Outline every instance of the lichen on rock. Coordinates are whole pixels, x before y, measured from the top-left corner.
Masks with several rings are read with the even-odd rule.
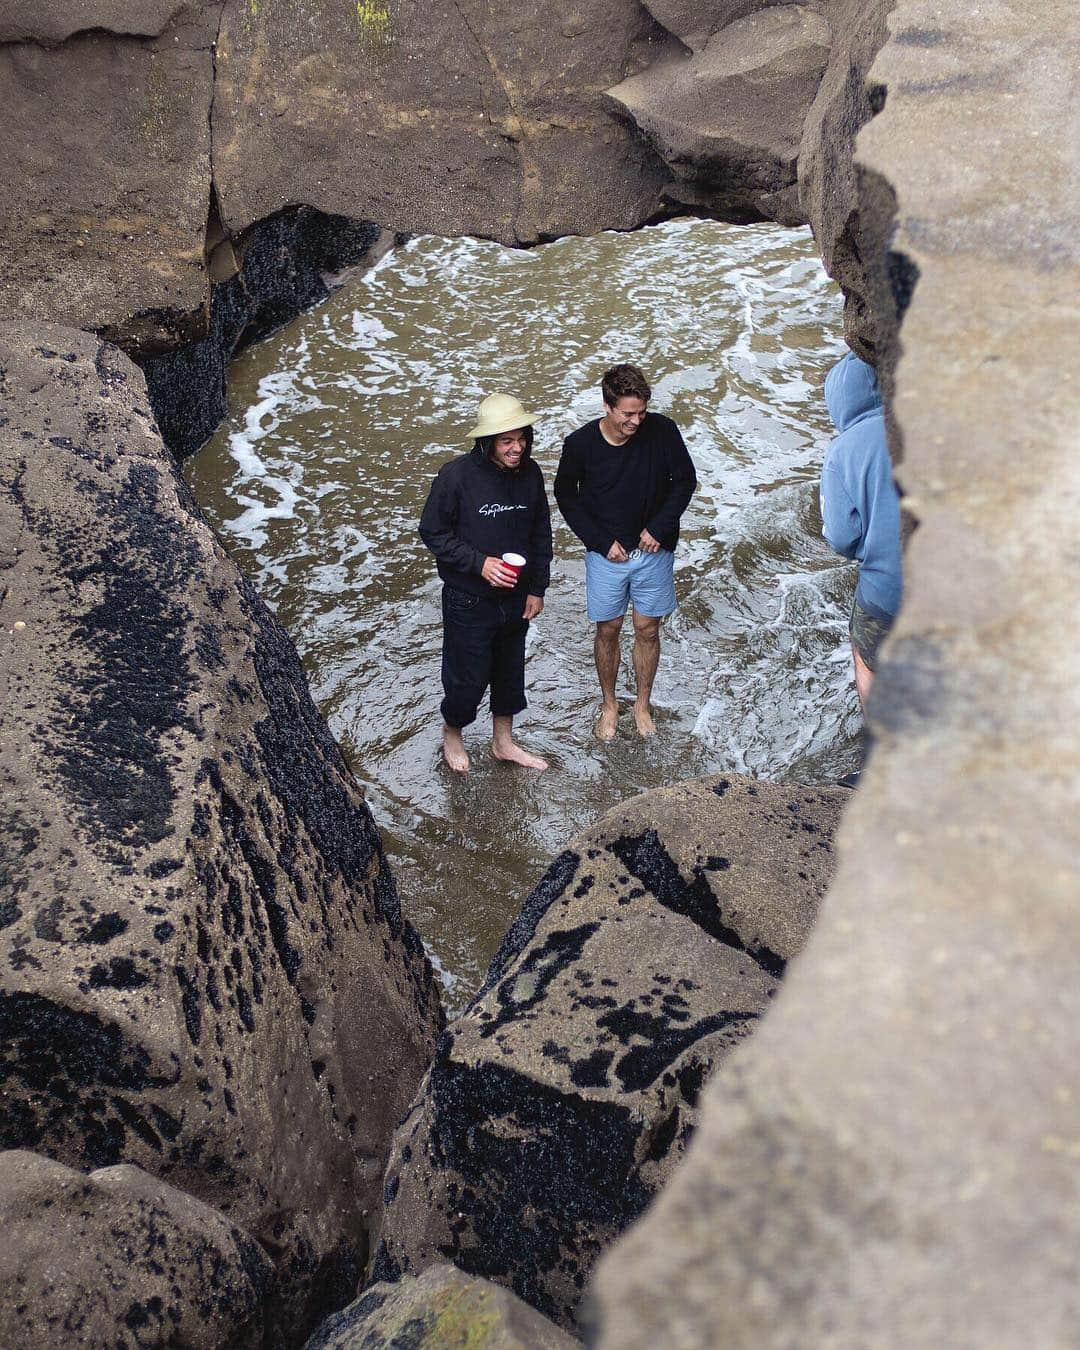
[[[0,1145],[40,1152],[76,1168],[99,1168],[130,1162],[207,1202],[252,1233],[276,1261],[274,1324],[298,1331],[351,1295],[364,1262],[388,1138],[427,1061],[441,1015],[430,967],[402,912],[370,813],[309,694],[294,647],[213,537],[156,433],[141,374],[121,353],[89,335],[53,326],[0,324],[0,381],[6,411],[0,433],[0,613],[4,698],[0,853],[6,884],[0,931],[2,1062],[6,1091]]]
[[[571,843],[527,900],[471,1006],[449,1028],[410,1112],[396,1134],[386,1184],[386,1209],[374,1274],[391,1279],[441,1260],[510,1287],[535,1308],[564,1326],[572,1326],[585,1281],[600,1252],[643,1211],[671,1173],[694,1129],[703,1082],[767,1009],[788,961],[804,942],[834,864],[830,839],[847,792],[776,786],[727,776],[645,794],[612,811]]]
[[[396,1284],[378,1283],[367,1287],[361,1297],[325,1322],[307,1344],[306,1350],[399,1350],[407,1345],[410,1350],[573,1350],[579,1343],[504,1288],[442,1264],[429,1267],[417,1277],[406,1277]]]

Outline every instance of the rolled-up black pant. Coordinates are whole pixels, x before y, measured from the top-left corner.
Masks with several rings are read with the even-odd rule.
[[[490,708],[493,716],[514,716],[528,706],[524,691],[525,640],[529,622],[523,619],[524,595],[492,589],[491,595],[477,595],[444,585],[442,598],[443,622],[442,680],[444,690],[441,711],[445,724],[460,729],[474,722],[485,691],[490,685]]]

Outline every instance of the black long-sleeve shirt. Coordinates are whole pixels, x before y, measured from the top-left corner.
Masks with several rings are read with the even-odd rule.
[[[549,584],[552,544],[550,513],[542,472],[531,458],[523,458],[517,469],[501,469],[474,447],[473,451],[446,463],[435,477],[419,523],[419,536],[436,557],[439,574],[446,583],[475,594],[492,594],[492,587],[480,574],[486,557],[515,551],[527,559],[513,592],[501,587],[496,592],[503,596],[515,593],[543,596]]]
[[[621,446],[613,446],[603,438],[597,418],[566,437],[554,485],[555,498],[567,523],[588,549],[606,556],[616,539],[628,553],[638,547],[641,531],[646,528],[663,548],[674,551],[679,537],[679,519],[688,506],[697,482],[692,462],[676,423],[664,415],[649,412],[634,435]]]

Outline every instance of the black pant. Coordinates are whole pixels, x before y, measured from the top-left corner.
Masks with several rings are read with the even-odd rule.
[[[461,729],[474,721],[486,688],[490,685],[490,708],[493,716],[514,716],[528,706],[524,691],[525,639],[529,623],[521,617],[526,597],[521,594],[492,590],[491,596],[476,595],[444,585],[442,599],[443,621],[442,679],[444,692],[440,710],[446,725]]]

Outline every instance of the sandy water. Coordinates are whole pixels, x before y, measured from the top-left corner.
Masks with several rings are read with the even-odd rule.
[[[472,240],[416,239],[232,365],[228,422],[186,467],[194,492],[232,552],[299,645],[314,695],[364,789],[385,839],[406,910],[430,946],[453,1010],[465,1001],[531,886],[571,836],[611,806],[644,789],[726,769],[800,783],[830,781],[856,765],[859,719],[846,640],[846,616],[855,576],[821,541],[815,485],[830,428],[821,393],[825,371],[841,352],[839,295],[820,267],[808,232],[683,220],[629,234],[567,240],[526,252]],[[618,738],[602,748],[590,736],[598,697],[583,596],[584,552],[556,512],[555,563],[545,611],[530,633],[527,678],[530,706],[519,722],[522,740],[552,761],[542,776],[491,763],[484,753],[487,714],[466,734],[476,765],[466,780],[454,779],[439,763],[439,582],[414,529],[434,473],[447,458],[468,448],[464,438],[484,393],[513,392],[539,414],[534,452],[550,487],[564,434],[602,411],[597,387],[602,370],[617,359],[639,362],[654,384],[653,406],[681,424],[701,482],[684,522],[675,571],[679,609],[666,626],[654,701],[660,735],[646,745],[632,731],[627,637],[621,683],[627,701]]]

